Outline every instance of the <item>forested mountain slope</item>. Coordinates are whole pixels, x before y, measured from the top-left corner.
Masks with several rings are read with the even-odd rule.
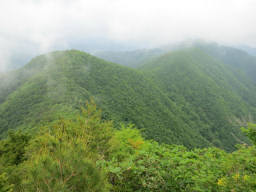
[[[140,67],[147,62],[155,58],[172,51],[195,47],[200,49],[206,53],[210,55],[216,59],[229,66],[231,70],[239,76],[242,82],[245,76],[251,77],[252,81],[256,82],[256,59],[255,55],[247,53],[245,49],[238,49],[233,47],[223,46],[216,43],[209,43],[202,41],[196,41],[188,42],[184,42],[179,44],[160,47],[155,49],[144,49],[132,51],[107,52],[107,51],[103,52],[99,52],[95,54],[97,56],[106,60],[121,64],[127,66],[135,68]]]
[[[133,123],[137,127],[141,129],[146,137],[160,142],[167,143],[183,144],[189,147],[217,146],[229,150],[233,150],[235,144],[245,142],[239,128],[246,122],[256,117],[256,88],[252,80],[239,70],[234,70],[232,66],[224,63],[218,58],[214,58],[200,48],[192,48],[179,51],[174,51],[158,57],[153,56],[141,67],[137,70],[108,62],[83,52],[73,50],[55,52],[37,57],[21,69],[1,75],[0,80],[0,134],[5,134],[8,129],[26,128],[28,129],[38,127],[42,123],[52,122],[61,117],[72,118],[80,109],[81,104],[92,97],[103,112],[103,118],[112,120],[116,123]]]
[[[191,48],[178,51],[174,51],[151,61],[145,64],[141,69],[151,79],[167,94],[169,98],[182,108],[183,112],[188,116],[190,120],[188,124],[195,129],[198,128],[200,134],[215,145],[224,148],[230,148],[241,139],[239,126],[245,122],[250,120],[256,115],[256,87],[250,80],[246,78],[242,81],[234,74],[230,67],[197,48]]]
[[[10,129],[35,127],[41,122],[47,123],[55,120],[63,116],[73,117],[71,116],[78,111],[81,104],[91,97],[103,111],[103,117],[106,119],[112,119],[116,122],[133,123],[139,128],[143,128],[146,136],[161,142],[184,144],[189,147],[198,146],[207,146],[211,145],[207,140],[198,134],[197,130],[193,130],[185,121],[184,116],[180,108],[173,102],[159,89],[139,72],[116,64],[107,62],[85,53],[72,50],[73,51],[56,52],[40,56],[34,59],[23,68],[1,77],[0,86],[0,132],[3,133]]]
[[[199,48],[213,57],[221,61],[225,64],[231,67],[233,71],[238,71],[249,77],[256,83],[256,57],[248,54],[248,53],[239,49],[225,46],[221,46],[217,44],[213,43],[212,44],[202,43],[196,43],[193,45]]]

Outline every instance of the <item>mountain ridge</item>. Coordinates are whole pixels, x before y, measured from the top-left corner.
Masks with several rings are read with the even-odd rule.
[[[22,85],[18,83],[13,87],[14,91],[8,95],[4,102],[0,104],[1,128],[2,132],[10,127],[31,127],[36,126],[38,121],[53,121],[61,115],[69,115],[79,111],[79,106],[84,101],[92,97],[103,111],[103,118],[112,119],[118,122],[132,122],[139,128],[145,129],[145,135],[149,138],[153,138],[158,141],[169,143],[185,143],[186,146],[201,145],[208,143],[205,139],[192,132],[182,119],[178,107],[163,94],[155,85],[145,78],[141,72],[112,63],[107,62],[85,53],[75,50],[63,52],[55,52],[45,56],[40,56],[32,60],[31,62],[18,72],[17,76],[21,79],[26,79]],[[180,137],[186,138],[183,142]],[[190,132],[189,136],[184,133]],[[31,76],[26,74],[33,74]]]
[[[119,123],[133,123],[137,128],[142,129],[145,137],[160,142],[172,144],[183,144],[189,148],[196,147],[216,146],[233,151],[235,143],[239,143],[238,139],[247,142],[240,132],[236,121],[248,120],[250,115],[254,118],[256,113],[254,101],[256,93],[254,84],[242,75],[237,77],[231,67],[199,48],[189,48],[178,51],[174,51],[155,57],[143,63],[136,69],[109,62],[78,50],[58,51],[36,57],[22,68],[6,74],[0,82],[0,132],[3,133],[12,128],[29,129],[40,126],[41,122],[53,122],[62,116],[72,118],[73,114],[79,113],[80,105],[91,97],[103,111],[103,118],[108,119]]]

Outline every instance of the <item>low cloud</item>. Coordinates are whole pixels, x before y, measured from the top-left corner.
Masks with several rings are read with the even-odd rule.
[[[256,8],[256,0],[250,0],[171,0],[94,0],[90,1],[78,0],[9,0],[0,2],[0,71],[6,70],[18,62],[24,63],[33,56],[53,50],[58,49],[68,49],[72,48],[90,51],[101,49],[118,49],[148,47],[156,47],[164,44],[168,44],[190,39],[203,39],[232,45],[243,44],[256,47],[256,16],[255,12]]]

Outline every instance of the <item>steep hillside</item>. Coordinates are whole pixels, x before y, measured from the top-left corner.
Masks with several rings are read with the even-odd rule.
[[[219,45],[214,43],[210,44],[204,43],[196,43],[193,45],[199,48],[213,57],[219,60],[225,64],[231,67],[231,69],[235,72],[241,72],[245,74],[243,75],[250,77],[256,84],[256,75],[255,77],[256,71],[256,57],[249,54],[242,50],[230,47],[222,46]]]
[[[248,121],[251,117],[255,117],[256,113],[256,106],[254,101],[256,100],[256,88],[250,80],[245,78],[243,82],[225,65],[197,48],[192,48],[179,51],[174,51],[151,61],[144,65],[141,69],[151,79],[157,83],[158,85],[176,105],[181,106],[183,111],[190,120],[188,124],[195,129],[198,128],[200,134],[215,145],[223,148],[227,148],[231,149],[236,142],[241,142],[239,138],[241,138],[239,127],[242,123]]]
[[[112,119],[118,122],[132,122],[139,128],[143,128],[146,136],[161,142],[170,143],[180,143],[190,147],[195,146],[207,146],[211,145],[209,142],[187,124],[183,114],[179,107],[166,96],[152,83],[139,72],[116,64],[107,62],[85,53],[72,50],[73,51],[57,52],[40,56],[34,59],[23,68],[1,77],[0,90],[0,132],[3,133],[9,129],[24,128],[30,128],[35,127],[42,122],[51,122],[63,116],[70,117],[79,110],[80,105],[92,96],[103,112],[104,119]]]
[[[236,143],[245,142],[239,128],[246,122],[256,117],[256,88],[251,79],[246,77],[245,73],[235,69],[232,65],[227,65],[218,58],[214,58],[200,48],[193,48],[173,52],[157,57],[149,59],[144,66],[137,70],[108,62],[83,52],[73,50],[69,51],[55,52],[37,57],[21,69],[0,75],[0,134],[5,134],[8,129],[28,129],[35,128],[44,123],[52,122],[61,117],[71,118],[80,110],[80,106],[87,100],[92,97],[103,112],[103,118],[114,120],[117,126],[118,122],[127,123],[134,123],[138,128],[142,129],[145,136],[150,139],[154,139],[160,142],[168,143],[183,144],[189,147],[216,146],[229,150],[233,150]]]

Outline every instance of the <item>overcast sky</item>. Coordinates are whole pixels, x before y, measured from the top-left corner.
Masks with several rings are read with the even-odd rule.
[[[72,48],[88,50],[113,49],[126,49],[146,47],[156,47],[165,44],[169,44],[190,39],[201,39],[218,42],[230,45],[245,44],[256,47],[256,0],[0,0],[0,71],[2,71],[14,62],[23,62],[29,57],[55,49],[68,49]]]

